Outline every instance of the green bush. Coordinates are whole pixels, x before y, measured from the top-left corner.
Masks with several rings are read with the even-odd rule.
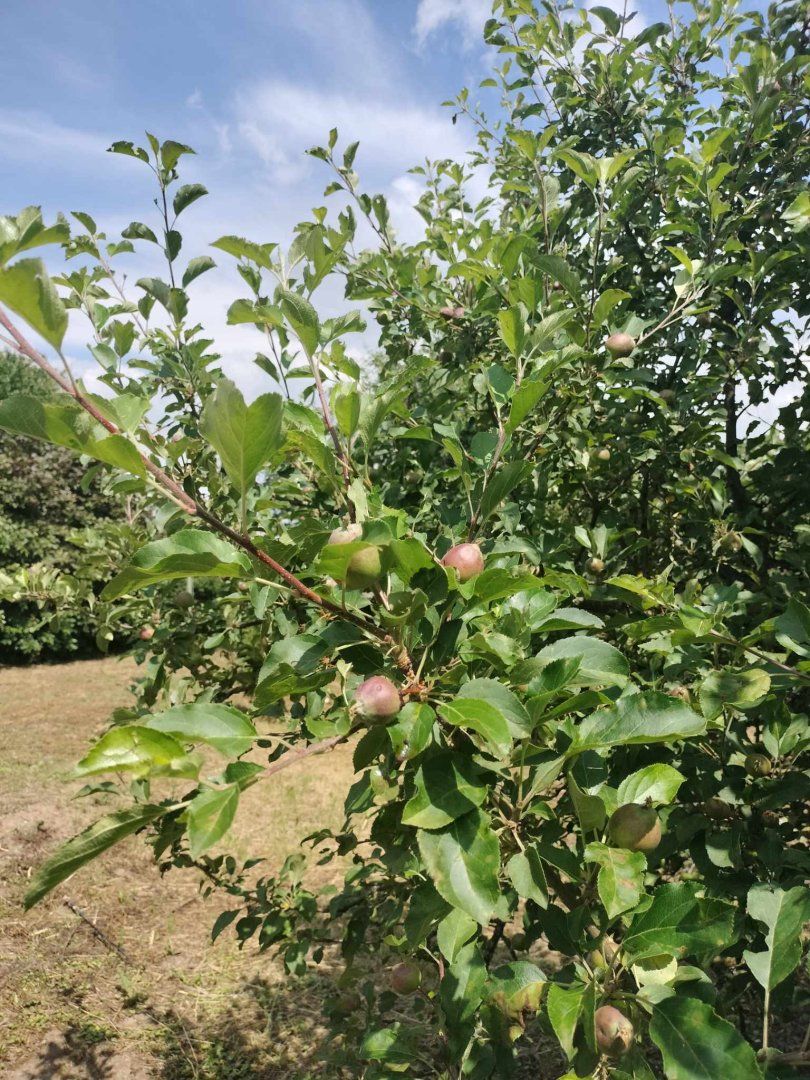
[[[86,482],[86,469],[69,450],[0,430],[0,663],[63,658],[95,650],[95,617],[87,602],[87,590],[93,582],[75,583],[72,574],[82,560],[80,531],[110,517],[115,507],[97,481]],[[10,353],[0,354],[0,401],[19,393],[32,394],[43,400],[53,400],[59,393],[50,380],[27,360]]]

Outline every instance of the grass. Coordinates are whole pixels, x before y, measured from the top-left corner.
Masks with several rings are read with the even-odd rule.
[[[240,953],[227,933],[212,948],[209,929],[222,906],[216,898],[201,899],[194,876],[175,872],[161,879],[140,839],[128,840],[63,884],[48,900],[25,915],[20,904],[30,874],[58,844],[108,809],[98,798],[71,800],[79,785],[64,780],[93,737],[102,731],[112,709],[126,704],[135,666],[130,660],[110,659],[0,671],[1,733],[4,749],[0,788],[4,811],[0,824],[0,924],[3,928],[0,1011],[0,1073],[11,1080],[148,1080],[240,1080],[247,1077],[305,1079],[323,1074],[317,1061],[307,1064],[322,1034],[322,1001],[332,982],[328,975],[285,980],[277,963],[249,946]],[[352,779],[351,751],[343,748],[330,755],[313,759],[246,794],[228,846],[243,856],[262,856],[276,869],[306,833],[321,825],[340,825],[343,794]],[[105,947],[64,902],[69,898],[130,958],[129,964]]]

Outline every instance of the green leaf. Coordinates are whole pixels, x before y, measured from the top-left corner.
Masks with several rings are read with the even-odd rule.
[[[510,493],[515,488],[531,473],[533,466],[531,462],[521,461],[511,461],[496,471],[489,479],[481,498],[480,513],[481,520],[486,520],[499,506]]]
[[[396,1023],[389,1027],[373,1030],[366,1034],[360,1048],[360,1059],[367,1061],[377,1061],[386,1063],[392,1066],[404,1065],[410,1063],[418,1056],[413,1044],[416,1034],[415,1030]]]
[[[642,853],[613,848],[598,842],[587,844],[584,854],[585,861],[598,863],[600,867],[597,880],[597,887],[600,898],[610,919],[615,918],[622,913],[636,907],[644,894],[644,876],[646,868],[646,858]]]
[[[279,288],[276,293],[276,298],[288,322],[300,340],[308,356],[312,357],[317,349],[320,341],[320,327],[317,313],[312,305],[303,296],[288,289]]]
[[[266,270],[272,270],[273,266],[271,256],[277,245],[273,243],[261,244],[233,235],[224,236],[213,242],[211,246],[223,251],[237,258],[242,258],[255,263]]]
[[[477,678],[466,683],[459,689],[456,699],[475,699],[487,702],[500,712],[506,720],[512,737],[516,739],[530,736],[534,728],[534,724],[527,710],[513,692],[496,680],[483,678]]]
[[[666,764],[654,764],[645,767],[625,778],[619,786],[617,794],[617,804],[621,806],[630,803],[644,803],[649,800],[656,805],[667,805],[674,801],[678,791],[685,778],[678,770]]]
[[[415,792],[404,808],[401,823],[418,828],[431,830],[442,828],[457,818],[482,804],[487,794],[487,788],[481,780],[479,771],[466,756],[448,751],[442,751],[433,755],[422,763],[414,778]]]
[[[449,723],[480,736],[495,757],[506,757],[511,750],[512,739],[506,719],[498,708],[486,701],[457,696],[452,702],[442,703],[438,708],[439,715]]]
[[[722,1078],[737,1080],[762,1080],[762,1073],[757,1063],[755,1053],[750,1044],[744,1040],[733,1026],[714,1012],[711,1006],[698,999],[674,995],[654,1004],[649,1035],[662,1052],[666,1076],[672,1080],[718,1080]]]
[[[453,909],[439,924],[437,928],[437,943],[442,954],[450,964],[454,963],[460,951],[478,931],[478,923],[464,912],[458,909]]]
[[[242,495],[249,490],[261,468],[282,442],[282,425],[283,405],[281,396],[273,393],[262,395],[248,406],[238,388],[230,380],[222,379],[204,407],[200,424],[201,435],[217,450],[228,477]]]
[[[253,722],[243,713],[232,706],[207,702],[178,706],[142,719],[144,726],[156,731],[163,732],[191,742],[204,742],[228,757],[237,757],[250,750],[257,735]]]
[[[511,353],[518,358],[521,354],[526,330],[524,316],[519,306],[513,306],[498,312],[498,319],[500,336]]]
[[[810,657],[810,608],[795,598],[791,598],[785,611],[774,620],[774,630],[777,641],[786,649],[805,657]]]
[[[565,987],[557,983],[551,983],[548,988],[546,1000],[546,1007],[550,1023],[565,1055],[569,1060],[573,1058],[575,1053],[574,1038],[582,1006],[585,989],[581,984]]]
[[[190,802],[187,811],[187,827],[191,859],[197,859],[221,839],[230,827],[233,821],[239,801],[239,786],[235,785],[203,791]]]
[[[515,430],[532,411],[549,388],[550,384],[544,377],[525,379],[515,392],[513,397],[507,425],[507,430],[511,432]]]
[[[742,710],[752,708],[761,703],[767,695],[770,688],[770,676],[764,670],[755,669],[746,671],[736,672],[719,670],[711,672],[702,682],[699,692],[701,708],[706,719],[712,720],[721,715],[725,705]]]
[[[206,255],[202,255],[191,259],[187,265],[182,278],[182,284],[184,288],[201,275],[216,266],[215,261]]]
[[[181,186],[176,192],[173,199],[173,207],[175,215],[182,213],[189,205],[208,194],[208,190],[201,183],[194,183]]]
[[[162,145],[160,151],[161,162],[165,170],[173,170],[181,156],[188,154],[194,154],[195,152],[192,148],[184,144],[171,140],[166,140]]]
[[[419,570],[428,569],[435,566],[435,559],[422,542],[415,538],[406,538],[392,541],[389,548],[394,560],[394,566],[399,577],[400,577],[406,585]]]
[[[145,803],[103,817],[61,846],[40,868],[34,877],[24,898],[24,907],[29,909],[60,883],[68,878],[78,869],[124,838],[139,830],[165,812],[165,807]]]
[[[619,700],[614,706],[594,712],[580,724],[571,752],[578,753],[585,749],[626,745],[644,745],[656,742],[671,742],[705,733],[706,721],[684,703],[658,692],[642,692]]]
[[[547,983],[546,975],[534,964],[525,960],[518,960],[501,965],[491,973],[489,999],[503,1014],[517,1020],[527,1011],[538,1012]]]
[[[439,999],[445,1015],[453,1026],[464,1024],[473,1019],[482,1001],[487,982],[487,969],[477,942],[471,942],[459,950],[454,961],[446,971],[440,984]]]
[[[0,268],[0,302],[12,310],[24,320],[54,348],[60,348],[68,325],[67,311],[56,291],[41,259],[28,258],[19,260],[10,266]]]
[[[802,936],[804,924],[810,920],[810,889],[799,885],[786,891],[778,887],[759,884],[751,888],[748,894],[747,909],[749,916],[767,925],[766,950],[762,952],[745,951],[743,956],[755,978],[767,990],[771,990],[785,979],[795,968],[801,959],[803,948]]]
[[[112,771],[130,772],[137,777],[153,774],[163,774],[187,777],[195,777],[199,769],[199,762],[187,755],[183,746],[171,736],[144,726],[132,725],[112,728],[93,746],[89,752],[74,768],[75,777],[84,777]]]
[[[794,232],[798,232],[802,231],[810,225],[810,192],[804,190],[796,198],[787,209],[782,212],[782,217]]]
[[[524,851],[520,852],[511,857],[506,866],[508,876],[519,896],[524,899],[530,899],[542,908],[548,907],[549,896],[546,878],[540,857],[535,848],[529,847]]]
[[[526,666],[531,668],[533,676],[540,673],[545,666],[561,658],[576,658],[580,660],[579,670],[574,680],[575,685],[588,686],[625,686],[629,676],[629,666],[626,659],[618,649],[600,639],[587,636],[574,636],[560,639],[540,650]]]
[[[251,565],[247,556],[222,539],[202,530],[184,529],[165,539],[147,544],[138,551],[129,563],[102,591],[102,599],[111,600],[158,582],[188,577],[242,577],[249,573]]]
[[[475,810],[458,819],[440,832],[418,831],[418,842],[420,853],[437,891],[452,906],[462,910],[482,925],[488,925],[499,899],[498,873],[500,861],[499,844],[487,814],[480,810]]]
[[[732,905],[722,900],[699,897],[700,886],[694,883],[664,884],[658,888],[649,907],[635,917],[623,940],[623,946],[628,956],[634,961],[647,957],[665,954],[679,959],[687,956],[721,952],[737,939],[735,924],[736,910]]]
[[[620,289],[608,289],[601,293],[594,305],[593,314],[593,320],[594,326],[599,326],[606,321],[615,307],[624,300],[630,298],[630,294]]]

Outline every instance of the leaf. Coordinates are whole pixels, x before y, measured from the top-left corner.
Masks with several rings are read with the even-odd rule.
[[[509,432],[514,431],[532,411],[549,388],[550,384],[545,378],[539,377],[524,380],[515,392],[512,401],[509,417],[506,427]]]
[[[798,232],[802,231],[810,225],[810,192],[802,191],[794,200],[789,207],[782,212],[782,217],[794,232]]]
[[[492,916],[499,898],[498,874],[500,859],[499,844],[487,814],[479,809],[459,818],[440,832],[418,831],[419,851],[437,891],[452,906],[463,910],[482,925],[487,925]]]
[[[662,1052],[666,1076],[672,1080],[718,1080],[722,1077],[737,1080],[762,1080],[762,1073],[757,1063],[754,1049],[740,1035],[734,1027],[715,1013],[710,1005],[698,999],[674,995],[654,1004],[650,1036]]]
[[[300,340],[307,355],[311,358],[317,349],[320,341],[320,329],[318,316],[313,306],[303,296],[288,289],[280,288],[276,292],[276,298],[288,322]]]
[[[200,702],[195,704],[183,705],[144,718],[141,722],[152,730],[166,733],[191,742],[204,742],[228,757],[237,757],[251,749],[258,734],[251,720],[239,710],[227,705],[208,702]]]
[[[433,755],[422,763],[414,778],[416,791],[403,809],[402,823],[416,828],[432,830],[442,828],[457,818],[482,804],[487,794],[487,787],[481,782],[479,770],[463,755],[447,751],[442,751]]]
[[[501,965],[491,973],[489,1000],[505,1015],[516,1020],[522,1017],[526,1011],[538,1012],[547,984],[547,977],[535,964],[525,960],[518,960]]]
[[[624,300],[630,298],[630,294],[620,289],[608,289],[601,293],[594,305],[593,314],[593,320],[594,326],[599,326],[606,321],[615,307]]]
[[[182,213],[189,205],[208,194],[208,190],[201,183],[194,183],[181,186],[176,192],[173,199],[173,207],[175,215]]]
[[[527,710],[513,692],[494,679],[477,678],[465,683],[459,690],[456,699],[476,699],[487,702],[498,710],[506,720],[512,737],[517,739],[530,736],[534,728],[534,724]]]
[[[477,942],[471,942],[459,950],[454,961],[446,971],[440,983],[439,999],[445,1015],[453,1026],[464,1024],[473,1019],[482,1001],[487,982],[487,969]]]
[[[799,885],[786,891],[778,887],[759,884],[752,887],[748,893],[747,908],[748,914],[768,927],[765,951],[756,953],[747,949],[742,955],[755,978],[767,990],[771,990],[785,979],[795,968],[801,959],[803,948],[802,936],[804,924],[810,920],[810,889]]]
[[[678,958],[722,951],[737,939],[735,924],[736,909],[722,900],[699,897],[700,886],[694,883],[664,884],[658,888],[649,907],[635,917],[623,939],[623,946],[628,956],[634,961],[650,956],[667,955]]]
[[[187,755],[183,746],[170,735],[138,725],[114,727],[104,735],[75,767],[74,775],[78,777],[90,776],[105,772],[120,771],[130,772],[137,777],[158,773],[188,777],[195,777],[199,769],[199,763]]]
[[[10,266],[0,268],[0,301],[23,319],[53,347],[60,348],[68,325],[67,312],[47,272],[41,259],[28,258],[19,260]]]
[[[62,845],[37,871],[24,898],[24,907],[29,909],[60,883],[68,878],[80,867],[98,856],[122,839],[139,830],[165,812],[165,807],[149,804],[135,806],[103,817]]]
[[[439,715],[449,723],[468,731],[472,731],[479,735],[495,757],[506,757],[511,750],[512,740],[506,719],[499,709],[486,701],[457,696],[452,702],[442,703],[438,708]]]
[[[810,608],[795,598],[791,598],[785,611],[774,620],[774,630],[777,641],[786,649],[805,657],[810,657]]]
[[[644,894],[644,876],[646,869],[646,859],[643,853],[614,848],[598,842],[587,844],[584,854],[585,862],[597,862],[600,867],[597,880],[597,887],[600,898],[610,919],[615,918],[624,912],[636,907]]]
[[[437,928],[437,943],[442,954],[449,963],[453,963],[461,950],[478,931],[478,923],[464,912],[458,909],[454,909],[442,919]]]
[[[264,394],[247,406],[240,391],[230,380],[222,379],[204,407],[200,424],[201,434],[217,451],[228,476],[242,496],[249,490],[261,468],[282,442],[282,425],[283,405],[281,396],[274,393]]]
[[[569,1060],[573,1058],[575,1053],[574,1039],[586,987],[579,985],[569,987],[564,987],[557,983],[551,983],[548,988],[546,999],[546,1007],[550,1023],[564,1052]]]
[[[533,467],[531,462],[521,461],[514,461],[508,463],[494,473],[489,479],[481,497],[480,516],[482,521],[487,519],[498,507],[512,490],[516,487],[529,475]]]
[[[202,530],[184,529],[167,538],[144,545],[133,557],[129,563],[102,591],[102,599],[111,600],[162,581],[188,577],[242,577],[249,573],[251,565],[247,556],[222,539]]]
[[[529,847],[524,851],[518,853],[511,857],[506,866],[508,876],[519,896],[524,899],[530,899],[542,908],[547,908],[549,899],[547,883],[541,860],[535,848]]]
[[[674,801],[678,791],[685,778],[678,770],[666,764],[654,764],[645,767],[625,778],[618,787],[617,802],[619,806],[629,803],[644,803],[649,799],[654,805],[667,805]]]
[[[273,266],[271,255],[277,245],[273,243],[261,244],[233,235],[220,237],[210,245],[237,258],[243,258],[258,265],[267,270],[272,270]]]
[[[500,336],[511,353],[516,357],[520,357],[525,337],[525,322],[523,314],[519,306],[514,305],[498,312],[498,319]]]
[[[712,720],[721,715],[725,705],[742,710],[754,707],[762,702],[767,695],[770,688],[770,676],[763,670],[754,669],[746,671],[736,672],[718,670],[709,673],[700,686],[699,693],[701,708],[706,719]]]
[[[575,684],[586,686],[624,686],[629,676],[629,667],[626,659],[618,649],[600,639],[587,636],[574,636],[560,639],[541,649],[529,663],[534,674],[538,674],[545,666],[561,658],[576,658],[580,660],[579,670],[574,680]]]
[[[216,266],[214,260],[208,256],[205,255],[192,258],[187,265],[182,278],[182,284],[184,288],[202,274]]]
[[[236,784],[225,787],[203,791],[190,802],[187,811],[187,827],[191,859],[197,859],[222,838],[232,824],[239,801],[239,788]]]
[[[373,1030],[367,1033],[362,1042],[359,1053],[362,1060],[383,1062],[395,1066],[410,1063],[418,1056],[413,1043],[416,1034],[414,1030],[399,1023],[395,1023],[389,1027]]]
[[[585,749],[623,745],[644,745],[656,742],[670,742],[703,734],[707,721],[684,703],[660,692],[642,692],[619,700],[614,706],[594,712],[580,724],[571,751],[577,753]]]

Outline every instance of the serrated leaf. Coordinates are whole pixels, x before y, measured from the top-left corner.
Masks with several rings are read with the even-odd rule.
[[[200,424],[201,434],[216,450],[231,481],[242,495],[248,491],[262,467],[283,441],[282,430],[283,403],[280,395],[273,393],[262,395],[248,406],[239,390],[230,380],[222,379],[204,407]]]
[[[646,857],[640,852],[634,852],[623,849],[613,848],[597,841],[587,845],[584,854],[585,862],[596,862],[600,867],[597,879],[597,887],[600,898],[609,918],[613,919],[624,912],[636,907],[644,894],[644,876],[646,868]]]
[[[181,744],[170,735],[137,724],[113,728],[98,740],[85,757],[75,766],[74,773],[75,777],[85,777],[107,772],[129,772],[139,778],[153,773],[188,777],[196,777],[200,763],[189,757]]]
[[[650,1036],[662,1052],[666,1076],[672,1080],[718,1080],[722,1077],[737,1080],[762,1080],[762,1073],[756,1060],[755,1052],[731,1024],[717,1015],[710,1005],[697,999],[674,995],[654,1004]]]
[[[456,701],[466,699],[475,699],[487,702],[499,711],[506,720],[512,737],[518,739],[530,736],[534,728],[534,724],[526,708],[512,691],[494,679],[478,678],[465,683],[458,691]]]
[[[754,707],[762,702],[769,692],[771,680],[768,673],[760,669],[736,672],[718,670],[709,673],[701,684],[699,692],[701,708],[706,719],[712,720],[721,715],[725,706],[730,706],[737,709],[744,710]]]
[[[635,917],[623,939],[623,948],[633,961],[652,956],[665,955],[680,958],[693,955],[721,952],[737,939],[735,907],[722,900],[705,898],[699,895],[700,886],[693,883],[663,884],[658,888],[649,907]]]
[[[276,293],[276,299],[288,322],[300,340],[308,356],[312,357],[317,349],[320,341],[320,326],[317,313],[311,303],[299,294],[288,289],[279,288]]]
[[[706,720],[682,702],[658,692],[642,692],[619,700],[614,706],[594,712],[583,720],[577,731],[572,751],[579,754],[582,750],[623,745],[642,745],[657,742],[670,742],[702,734],[706,728]]]
[[[498,883],[500,856],[498,839],[492,829],[489,816],[481,810],[475,810],[458,819],[441,831],[418,831],[419,851],[437,891],[451,906],[461,909],[482,925],[487,925],[493,914],[500,895]]]
[[[68,325],[68,314],[46,270],[44,263],[40,259],[29,258],[19,260],[9,266],[0,267],[0,302],[17,314],[53,347],[60,348]]]
[[[190,742],[203,742],[213,747],[226,756],[237,757],[251,749],[258,734],[251,720],[239,710],[231,706],[207,702],[200,702],[195,704],[181,705],[142,719],[144,726],[156,731],[164,732]]]
[[[512,739],[506,719],[497,707],[484,700],[457,697],[451,702],[445,702],[438,706],[439,715],[449,723],[480,736],[487,748],[497,757],[505,757],[511,751]]]
[[[415,793],[404,807],[402,815],[402,823],[417,828],[430,830],[443,828],[452,821],[482,804],[487,796],[487,789],[480,776],[480,771],[463,755],[447,751],[442,751],[432,755],[420,765],[414,778]]]
[[[184,529],[165,539],[146,544],[135,554],[130,562],[103,590],[102,599],[111,600],[161,581],[197,576],[206,577],[243,577],[249,573],[251,565],[247,556],[222,539],[202,530]]]
[[[542,908],[548,907],[549,897],[547,883],[541,860],[539,855],[534,847],[528,847],[525,851],[519,852],[510,858],[506,866],[508,876],[519,896],[524,899],[529,899]]]
[[[551,983],[548,988],[546,1000],[546,1007],[550,1023],[565,1055],[570,1060],[575,1056],[574,1038],[583,1002],[585,987],[577,984],[569,987],[564,987],[557,983]]]
[[[463,911],[454,908],[442,919],[437,928],[437,943],[442,954],[450,964],[454,963],[460,951],[478,931],[478,923]]]
[[[142,828],[165,812],[165,807],[145,803],[103,817],[62,845],[37,871],[25,896],[24,905],[27,910],[38,902],[56,886],[69,877],[80,867],[98,856],[121,840]]]
[[[802,957],[804,924],[810,920],[810,888],[797,886],[786,891],[774,886],[759,884],[748,890],[747,913],[754,919],[767,925],[766,950],[762,952],[745,951],[743,956],[754,977],[765,989],[770,991],[785,979],[795,969]]]
[[[187,265],[182,278],[182,285],[185,288],[201,275],[216,266],[214,260],[208,256],[202,255],[191,259]]]
[[[187,828],[191,859],[197,859],[221,839],[229,829],[233,821],[239,801],[239,788],[236,784],[203,791],[190,802],[187,811]]]
[[[667,805],[674,801],[678,791],[685,778],[678,770],[666,764],[653,764],[640,769],[624,779],[619,786],[617,794],[617,804],[621,806],[630,803],[644,803],[649,800],[656,805]]]

